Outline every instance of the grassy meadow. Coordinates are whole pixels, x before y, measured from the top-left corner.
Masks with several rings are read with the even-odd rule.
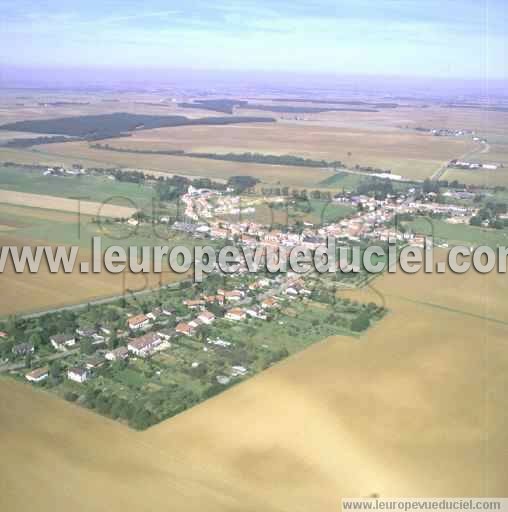
[[[499,230],[472,226],[465,224],[451,224],[439,219],[428,219],[432,225],[425,219],[417,218],[413,221],[404,223],[406,227],[417,233],[428,236],[433,234],[435,241],[445,241],[451,244],[459,245],[476,246],[485,245],[493,247],[504,246],[508,246],[508,229]]]
[[[130,205],[139,209],[149,208],[154,196],[154,190],[150,185],[122,182],[99,176],[66,176],[62,177],[44,176],[42,171],[13,166],[0,166],[0,189],[21,192],[70,198],[80,198],[97,202],[109,201],[113,204]]]

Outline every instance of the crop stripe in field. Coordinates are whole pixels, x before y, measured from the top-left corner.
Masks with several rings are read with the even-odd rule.
[[[457,314],[459,314],[473,318],[483,320],[508,326],[508,321],[503,320],[496,318],[478,314],[453,308],[439,304],[429,302],[421,301],[413,299],[399,295],[389,294],[385,294],[386,297],[391,297],[413,303],[438,309]]]

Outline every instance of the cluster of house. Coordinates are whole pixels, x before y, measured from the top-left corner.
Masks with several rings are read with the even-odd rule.
[[[79,168],[75,168],[69,169],[62,167],[48,167],[43,173],[44,176],[52,176],[56,177],[69,176],[75,176],[84,174],[87,172],[83,169]]]
[[[258,223],[249,221],[237,222],[213,219],[205,223],[177,222],[173,225],[174,229],[183,231],[192,236],[201,237],[206,236],[212,239],[221,239],[238,240],[247,247],[290,247],[301,245],[312,250],[326,243],[326,238],[332,236],[338,239],[356,242],[362,239],[385,240],[389,237],[398,240],[411,240],[414,235],[386,228],[395,215],[407,213],[443,214],[457,220],[451,222],[467,222],[475,213],[474,209],[451,204],[443,204],[433,201],[432,192],[428,194],[424,201],[414,199],[414,190],[409,189],[408,196],[400,195],[389,195],[383,200],[364,195],[347,195],[335,197],[334,202],[351,204],[358,207],[358,212],[348,218],[319,227],[316,227],[309,223],[304,223],[303,229],[298,232],[277,230]],[[208,212],[214,212],[208,201],[207,191],[201,194],[201,191],[195,189],[188,196],[189,206],[194,212],[208,204]],[[227,199],[235,205],[235,196],[224,196],[221,200]],[[199,216],[189,216],[190,220],[198,221]],[[246,272],[247,268],[240,268],[238,272]],[[283,197],[274,199],[285,200]]]
[[[212,207],[208,200],[213,197],[219,196],[221,192],[207,189],[197,189],[193,186],[189,186],[187,193],[181,196],[181,199],[185,206],[185,217],[195,221],[199,219],[208,218],[212,218]]]
[[[497,170],[499,166],[498,164],[478,163],[457,160],[453,160],[449,162],[448,167],[453,168],[471,170],[485,169],[486,170]]]
[[[241,213],[246,214],[255,213],[254,206],[241,204],[240,197],[232,195],[224,195],[219,191],[207,189],[197,189],[193,186],[189,186],[187,193],[182,195],[181,199],[185,206],[185,216],[192,221],[196,221],[200,219],[210,219],[216,215],[238,215]],[[232,192],[234,189],[227,189],[226,192]],[[209,200],[214,199],[213,203]]]
[[[467,129],[460,129],[438,128],[434,128],[429,130],[432,135],[437,136],[459,137],[469,135],[473,135],[473,140],[478,141],[481,139],[479,137],[475,136],[475,132]]]
[[[223,196],[218,198],[214,207],[213,212],[214,215],[221,215],[225,216],[229,215],[250,214],[255,213],[255,208],[250,201],[247,205],[245,201],[241,202],[240,197],[238,196]]]
[[[67,370],[67,378],[78,383],[82,383],[88,380],[93,374],[93,370],[101,366],[106,360],[113,361],[126,359],[130,351],[136,355],[144,355],[149,349],[143,349],[143,343],[134,338],[127,347],[123,346],[106,352],[103,358],[96,356],[89,358],[83,367],[71,368]],[[75,333],[68,334],[64,333],[50,336],[49,340],[52,347],[59,352],[67,352],[78,347],[80,339],[86,338],[90,339],[93,345],[104,347],[109,335],[111,335],[111,331],[105,327],[97,328],[77,328]],[[151,322],[155,320],[161,315],[169,315],[173,312],[160,308],[156,308],[145,315],[137,315],[128,318],[127,323],[130,330],[134,331],[149,327]],[[24,375],[29,382],[41,382],[49,377],[49,369],[45,367],[36,369]],[[23,343],[13,346],[13,353],[17,355],[25,355],[34,352],[34,346],[28,343]],[[144,340],[147,347],[157,347],[156,341]],[[123,332],[117,332],[117,335],[127,335]],[[167,347],[162,345],[159,350]]]
[[[268,310],[277,307],[277,299],[273,295],[263,299],[259,305],[251,305],[249,300],[245,300],[245,292],[242,290],[230,290],[218,289],[216,295],[203,295],[201,298],[189,300],[183,302],[188,308],[197,312],[196,316],[188,321],[178,323],[175,329],[175,333],[187,336],[193,336],[200,326],[212,324],[216,320],[216,316],[210,311],[206,309],[207,305],[214,303],[229,306],[224,315],[224,319],[232,321],[246,321],[249,317],[264,320],[268,319]],[[267,279],[260,279],[248,286],[252,290],[256,290],[269,285],[270,281]]]
[[[93,374],[93,370],[103,365],[105,361],[98,357],[88,359],[90,360],[82,367],[72,367],[67,370],[66,375],[68,379],[78,383],[85,383]],[[40,383],[44,381],[49,377],[50,371],[48,367],[42,367],[33,370],[26,374],[25,377],[30,383]]]
[[[67,378],[78,383],[86,382],[93,374],[93,370],[99,367],[106,361],[114,362],[127,359],[130,355],[144,358],[171,347],[170,339],[176,335],[193,336],[200,327],[212,324],[216,319],[216,315],[207,309],[207,305],[214,303],[229,306],[225,314],[225,318],[232,321],[242,321],[250,317],[264,320],[268,319],[267,310],[278,307],[277,297],[270,296],[263,299],[259,305],[246,305],[242,308],[239,304],[245,300],[245,293],[241,290],[229,290],[219,289],[215,295],[203,295],[199,298],[186,300],[182,303],[196,313],[195,317],[188,321],[178,323],[174,329],[162,328],[146,332],[159,317],[165,315],[170,316],[174,312],[163,308],[157,308],[146,314],[139,314],[128,317],[127,322],[128,329],[131,333],[142,332],[139,336],[134,336],[128,339],[127,345],[106,352],[103,359],[96,357],[92,360],[87,361],[82,367],[75,367],[67,369]],[[65,352],[77,347],[79,338],[85,336],[91,339],[93,343],[104,343],[105,338],[101,332],[94,329],[77,329],[75,334],[59,334],[50,337],[50,342],[55,350]],[[41,382],[49,376],[49,370],[45,368],[39,368],[26,374],[26,379],[32,382]],[[13,351],[18,355],[24,355],[33,352],[34,348],[32,344],[24,343],[14,346]],[[270,280],[262,278],[251,284],[250,289],[256,290],[270,284]],[[288,288],[288,295],[293,288]]]

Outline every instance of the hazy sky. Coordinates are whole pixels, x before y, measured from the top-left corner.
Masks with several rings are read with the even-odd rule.
[[[508,24],[508,0],[307,0],[275,0],[219,2],[195,0],[175,1],[150,0],[146,1],[89,0],[85,2],[0,0],[0,66],[58,68],[73,67],[96,68],[256,70],[423,76],[447,78],[508,78],[506,44]]]

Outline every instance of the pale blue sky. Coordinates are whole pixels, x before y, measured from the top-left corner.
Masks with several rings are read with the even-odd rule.
[[[504,0],[353,0],[340,1],[324,0],[276,0],[220,2],[192,0],[182,2],[151,0],[144,2],[107,0],[80,2],[14,0],[0,0],[0,65],[8,67],[142,69],[190,69],[289,71],[458,78],[507,79],[506,39],[508,27],[508,2]]]

